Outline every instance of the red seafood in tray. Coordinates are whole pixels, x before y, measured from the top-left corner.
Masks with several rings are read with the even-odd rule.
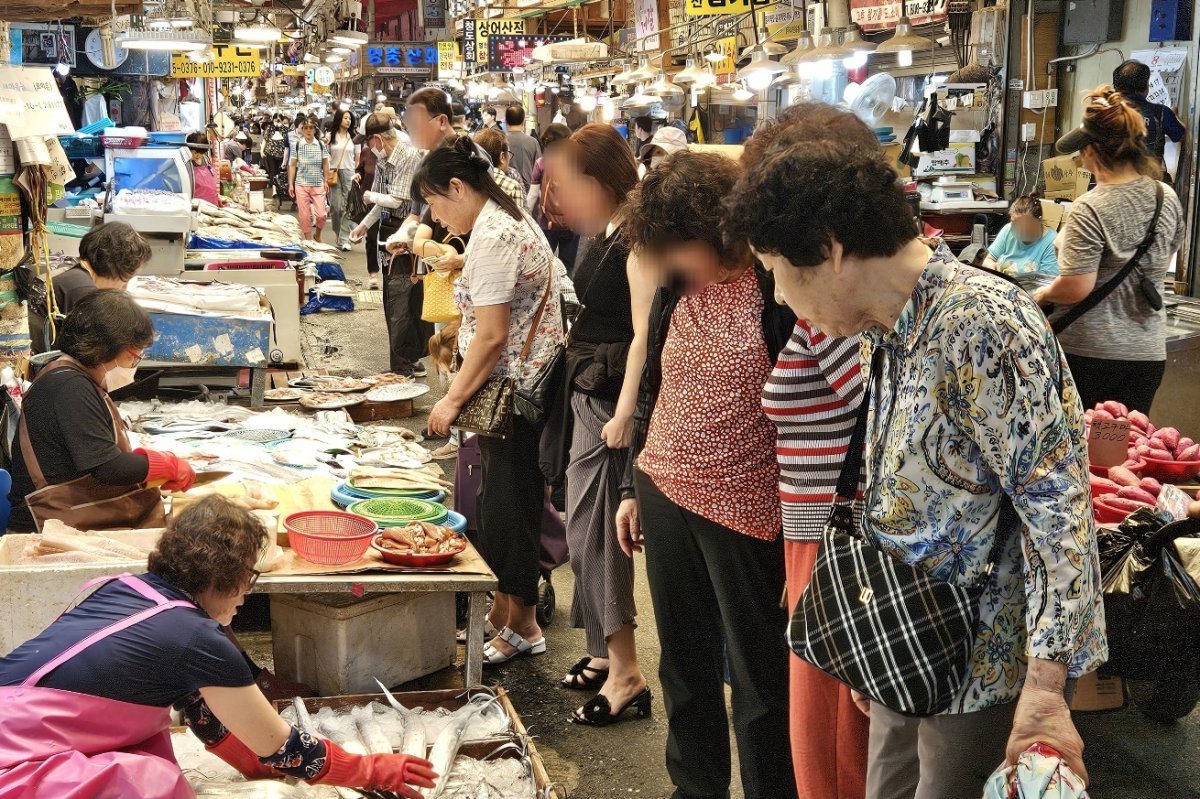
[[[425,522],[414,522],[405,526],[385,528],[372,540],[372,545],[389,564],[419,567],[443,565],[452,561],[454,557],[466,549],[467,543],[463,538],[449,528]]]

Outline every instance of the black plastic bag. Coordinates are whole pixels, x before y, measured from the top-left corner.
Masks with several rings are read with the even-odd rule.
[[[1174,520],[1167,512],[1160,509],[1147,507],[1137,510],[1129,516],[1116,528],[1102,527],[1097,530],[1097,535],[1102,575],[1107,576],[1115,565],[1122,561],[1134,545],[1154,534]]]
[[[1110,656],[1102,671],[1109,675],[1148,680],[1189,679],[1195,676],[1200,660],[1200,588],[1180,563],[1173,543],[1175,539],[1200,534],[1200,520],[1189,519],[1168,524],[1140,540],[1128,549],[1124,557],[1103,578],[1104,601]]]

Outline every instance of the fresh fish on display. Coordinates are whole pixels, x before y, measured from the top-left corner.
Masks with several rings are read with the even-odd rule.
[[[433,788],[422,790],[422,795],[428,799],[438,799],[444,791],[449,775],[452,770],[468,726],[476,714],[482,712],[489,704],[499,701],[496,696],[483,703],[477,703],[473,701],[452,716],[452,721],[438,735],[427,759],[431,762],[433,770],[439,775]]]
[[[407,755],[423,758],[426,758],[427,748],[427,740],[424,726],[419,724],[406,726],[401,748],[401,753]]]
[[[319,735],[317,728],[308,712],[303,698],[297,697],[293,699],[294,722],[301,731],[313,736]]]
[[[523,757],[517,758],[511,757],[482,760],[459,756],[455,761],[440,799],[537,799],[537,789],[528,760]]]
[[[375,710],[369,706],[364,708],[355,708],[350,712],[357,724],[360,737],[364,744],[369,754],[391,754],[393,750],[389,739],[382,726],[376,718]]]

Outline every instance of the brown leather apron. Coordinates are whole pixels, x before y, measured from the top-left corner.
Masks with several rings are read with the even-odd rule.
[[[88,474],[61,484],[50,485],[46,480],[30,441],[25,418],[23,413],[19,423],[18,436],[23,459],[36,489],[25,500],[39,532],[46,520],[56,519],[71,527],[83,531],[164,527],[166,520],[165,511],[159,491],[139,484],[118,486],[104,484]],[[115,443],[122,452],[130,452],[130,445],[117,409],[106,391],[97,386],[112,418]],[[58,368],[70,368],[83,373],[94,383],[84,367],[72,358],[63,355],[41,370],[37,379]]]

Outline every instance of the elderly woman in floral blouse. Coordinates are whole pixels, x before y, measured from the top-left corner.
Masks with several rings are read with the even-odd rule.
[[[1073,725],[1065,696],[1069,681],[1097,668],[1107,656],[1080,400],[1063,354],[1043,315],[1024,292],[999,279],[956,262],[944,245],[918,240],[897,179],[863,124],[850,113],[811,104],[787,115],[773,141],[730,196],[728,217],[735,232],[747,238],[797,315],[836,337],[863,334],[870,347],[884,350],[882,374],[868,390],[872,413],[867,429],[867,470],[863,534],[885,552],[940,579],[962,585],[985,573],[1006,496],[1020,520],[1019,533],[1007,537],[979,606],[979,625],[961,692],[945,714],[922,718],[906,717],[876,702],[860,702],[870,715],[867,797],[956,798],[980,795],[989,772],[1039,740],[1057,749],[1075,771],[1083,776],[1082,741]]]

